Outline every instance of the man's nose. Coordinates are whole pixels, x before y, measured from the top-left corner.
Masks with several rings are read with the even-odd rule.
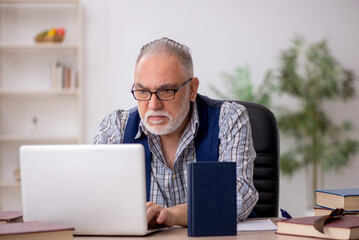
[[[150,109],[157,110],[162,108],[162,101],[158,99],[156,94],[154,93],[152,93],[151,100],[150,98],[148,106]]]

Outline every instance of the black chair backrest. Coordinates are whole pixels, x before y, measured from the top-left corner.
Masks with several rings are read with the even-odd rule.
[[[278,217],[279,193],[279,134],[276,120],[272,112],[267,108],[259,104],[241,101],[235,101],[247,108],[252,131],[252,135],[254,147],[257,154],[254,164],[254,177],[253,175],[254,184],[259,194],[259,199],[254,209],[255,214],[259,217]]]

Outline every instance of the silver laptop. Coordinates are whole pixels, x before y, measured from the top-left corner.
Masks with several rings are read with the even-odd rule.
[[[75,228],[75,234],[82,235],[143,235],[148,234],[146,212],[146,187],[145,170],[144,147],[139,144],[123,144],[119,145],[49,145],[21,146],[20,151],[21,181],[22,189],[23,218],[25,222],[34,221],[41,221],[57,223],[71,226]]]

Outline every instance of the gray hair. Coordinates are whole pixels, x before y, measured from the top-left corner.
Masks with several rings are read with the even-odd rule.
[[[163,38],[152,41],[142,47],[137,59],[136,64],[137,65],[141,58],[145,56],[162,56],[164,57],[173,56],[177,57],[180,62],[182,66],[183,71],[183,75],[188,78],[193,77],[193,64],[190,49],[186,46],[168,38],[164,37]]]

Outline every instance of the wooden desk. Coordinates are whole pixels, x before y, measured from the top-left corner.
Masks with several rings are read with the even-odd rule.
[[[154,233],[147,236],[141,237],[113,237],[91,236],[75,236],[74,239],[77,240],[123,240],[156,239],[184,240],[185,239],[198,240],[202,239],[219,240],[223,240],[221,239],[228,240],[268,240],[297,240],[314,239],[312,238],[300,237],[275,234],[275,231],[261,231],[241,232],[237,232],[237,236],[219,237],[197,237],[191,238],[187,236],[187,228],[177,228]]]

